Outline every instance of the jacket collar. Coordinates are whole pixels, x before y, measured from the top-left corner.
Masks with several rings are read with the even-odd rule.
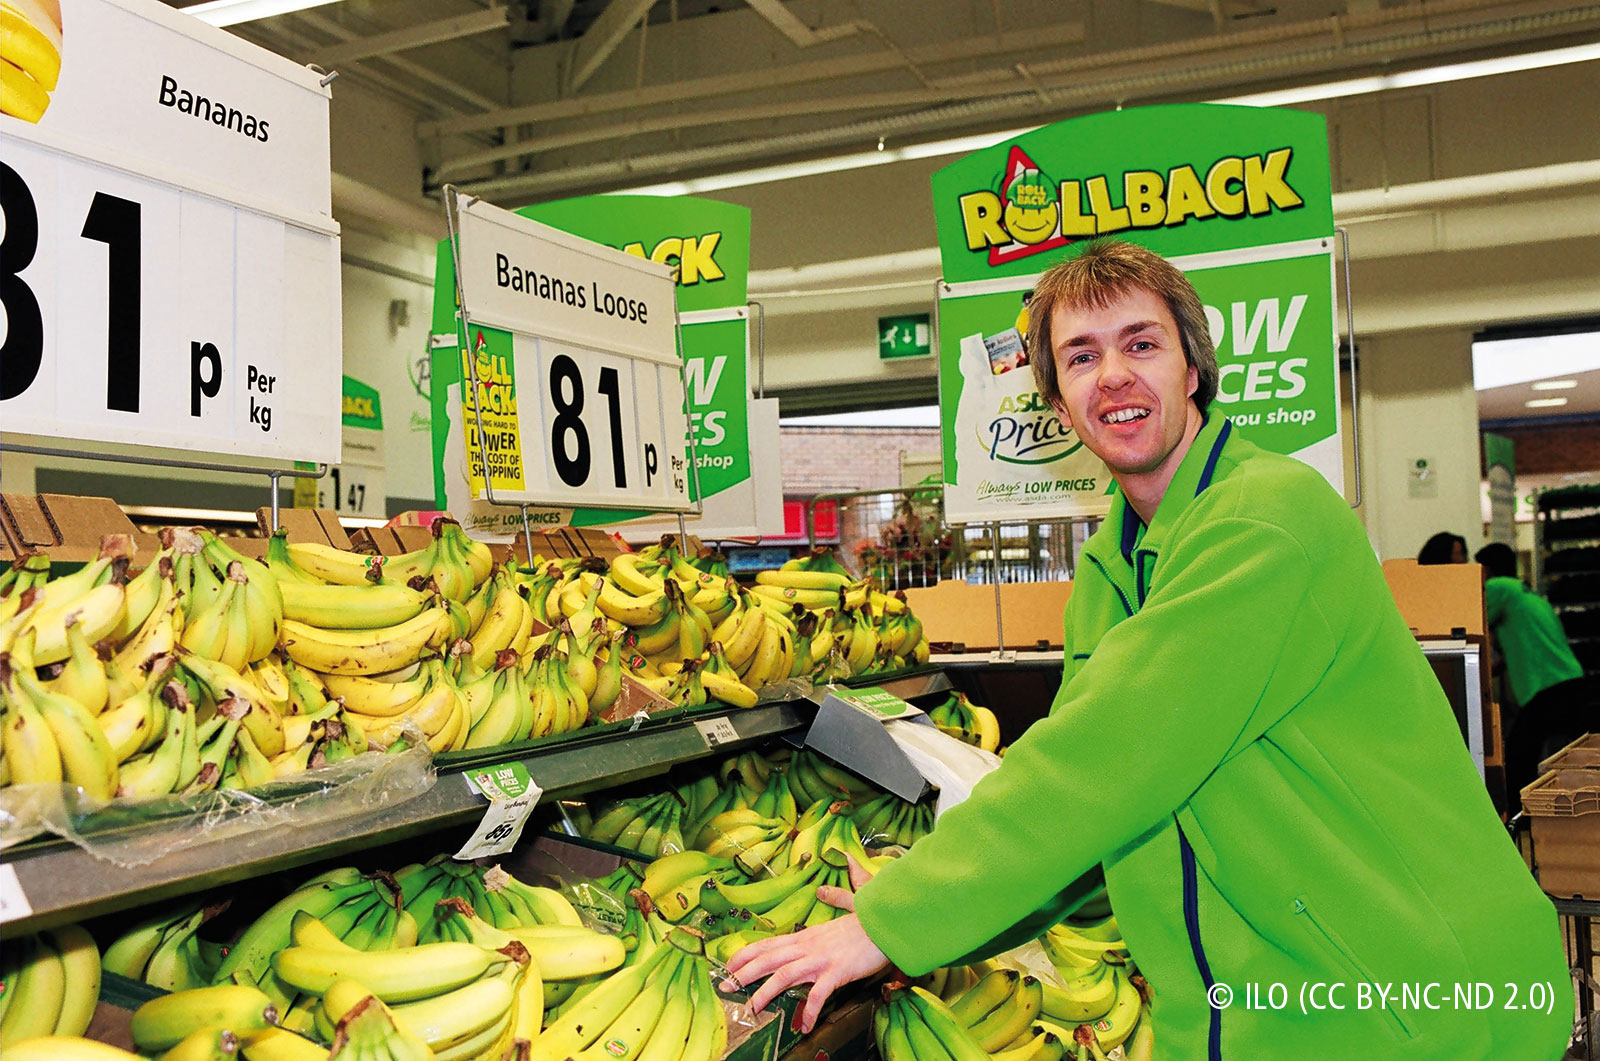
[[[1193,499],[1211,483],[1224,446],[1233,433],[1233,426],[1227,417],[1205,414],[1201,427],[1175,473],[1149,526],[1145,526],[1119,490],[1103,525],[1085,544],[1084,553],[1096,561],[1109,574],[1118,563],[1125,570],[1135,566],[1135,552],[1158,554],[1165,537]]]

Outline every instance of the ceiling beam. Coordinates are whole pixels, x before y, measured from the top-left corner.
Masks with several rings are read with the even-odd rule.
[[[576,92],[593,76],[629,33],[647,14],[655,0],[612,0],[578,40],[571,56],[565,88],[568,93]]]
[[[353,39],[317,50],[309,60],[325,68],[400,51],[503,29],[507,26],[507,9],[502,5],[484,10],[405,27],[388,32]]]
[[[786,8],[781,0],[745,0],[752,9],[798,47],[805,48],[856,34],[864,28],[860,22],[847,22],[817,29],[811,28]]]
[[[418,123],[418,136],[427,137],[599,114],[608,112],[830,80],[904,68],[907,60],[919,66],[999,54],[1005,55],[1079,43],[1085,39],[1084,23],[1076,21],[905,49],[903,55],[882,51],[679,81],[651,87],[500,109],[481,115]]]
[[[395,55],[374,56],[371,61],[384,62],[406,76],[431,85],[481,110],[489,111],[500,107],[500,103],[463,86],[451,79],[438,74],[430,68]],[[330,20],[308,11],[302,11],[296,16],[317,30],[341,41],[349,41],[357,38],[353,32]]]

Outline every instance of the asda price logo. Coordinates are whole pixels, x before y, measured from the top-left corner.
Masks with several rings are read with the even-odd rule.
[[[988,452],[990,459],[1010,464],[1027,465],[1047,464],[1064,458],[1077,451],[1083,444],[1035,391],[1021,396],[1002,398],[995,415],[986,426],[977,428],[979,437]]]
[[[1138,229],[1170,228],[1193,221],[1254,217],[1301,208],[1304,200],[1289,182],[1292,148],[1279,148],[1260,155],[1226,156],[1202,167],[1187,163],[1165,171],[1132,170],[1116,175],[1092,175],[1054,181],[1021,147],[1012,146],[995,188],[970,192],[958,198],[966,247],[973,252],[987,252],[989,266],[998,266],[1089,238]]]

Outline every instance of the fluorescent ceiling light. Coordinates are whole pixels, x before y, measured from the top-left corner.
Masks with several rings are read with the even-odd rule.
[[[1528,53],[1373,76],[1326,84],[1300,87],[1220,99],[1211,102],[1257,106],[1278,106],[1346,97],[1390,90],[1414,88],[1474,78],[1600,59],[1600,44],[1588,44],[1540,52]]]
[[[1535,391],[1547,391],[1575,389],[1578,385],[1578,381],[1573,379],[1563,379],[1559,380],[1541,380],[1531,383],[1531,389]]]
[[[1040,126],[1027,127],[899,147],[883,147],[873,150],[618,190],[615,194],[679,196],[844,171],[921,158],[963,155],[1020,137]],[[1446,65],[1343,81],[1205,101],[1210,103],[1258,106],[1279,106],[1545,68],[1558,65],[1600,60],[1600,43]],[[240,0],[244,2],[262,2],[266,0]]]
[[[1525,407],[1532,408],[1559,407],[1568,404],[1568,399],[1564,397],[1553,398],[1533,399],[1525,402]]]
[[[1554,379],[1561,380],[1582,373],[1600,370],[1600,332],[1580,332],[1554,335],[1474,342],[1472,349],[1474,388],[1479,391]]]
[[[179,10],[194,16],[211,25],[221,27],[261,19],[329,4],[337,0],[209,0],[202,3],[185,6]]]

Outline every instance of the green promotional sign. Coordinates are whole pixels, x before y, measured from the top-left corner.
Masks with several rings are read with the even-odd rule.
[[[1103,464],[1057,418],[1035,389],[1028,362],[1026,301],[1038,276],[1100,236],[1126,239],[1169,257],[1190,277],[1202,299],[1218,355],[1222,383],[1211,412],[1232,417],[1245,435],[1263,447],[1301,457],[1342,489],[1333,297],[1331,192],[1325,120],[1299,111],[1212,105],[1175,105],[1093,115],[1052,125],[968,156],[932,176],[942,266],[938,342],[946,511],[952,522],[1064,518],[1105,512],[1112,482]]]
[[[1514,439],[1485,431],[1482,436],[1490,513],[1488,541],[1516,546],[1514,524],[1517,507],[1515,478]]]
[[[379,430],[383,428],[380,393],[376,388],[345,374],[342,378],[342,426]]]
[[[874,685],[846,690],[842,689],[831,689],[832,694],[841,700],[859,709],[886,719],[898,718],[912,711],[911,705],[894,694]]]
[[[708,498],[750,479],[748,349],[748,327],[744,316],[749,268],[750,215],[747,208],[705,199],[640,196],[590,196],[524,207],[517,213],[556,228],[679,269],[678,301],[687,398],[698,474],[691,481],[691,496]],[[431,371],[436,505],[459,511],[467,507],[446,488],[460,489],[461,463],[471,468],[476,487],[481,486],[481,463],[461,394],[466,369],[457,334],[454,264],[448,240],[439,245],[432,326],[433,342]],[[639,511],[581,509],[537,513],[536,522],[585,526],[611,524],[640,517]],[[463,518],[470,529],[509,534],[520,528],[520,514],[510,510],[496,514],[478,510]],[[482,395],[484,412],[494,413],[496,393]],[[503,380],[514,412],[515,381]],[[485,418],[485,441],[497,434]],[[485,361],[479,357],[480,385],[485,381]]]

